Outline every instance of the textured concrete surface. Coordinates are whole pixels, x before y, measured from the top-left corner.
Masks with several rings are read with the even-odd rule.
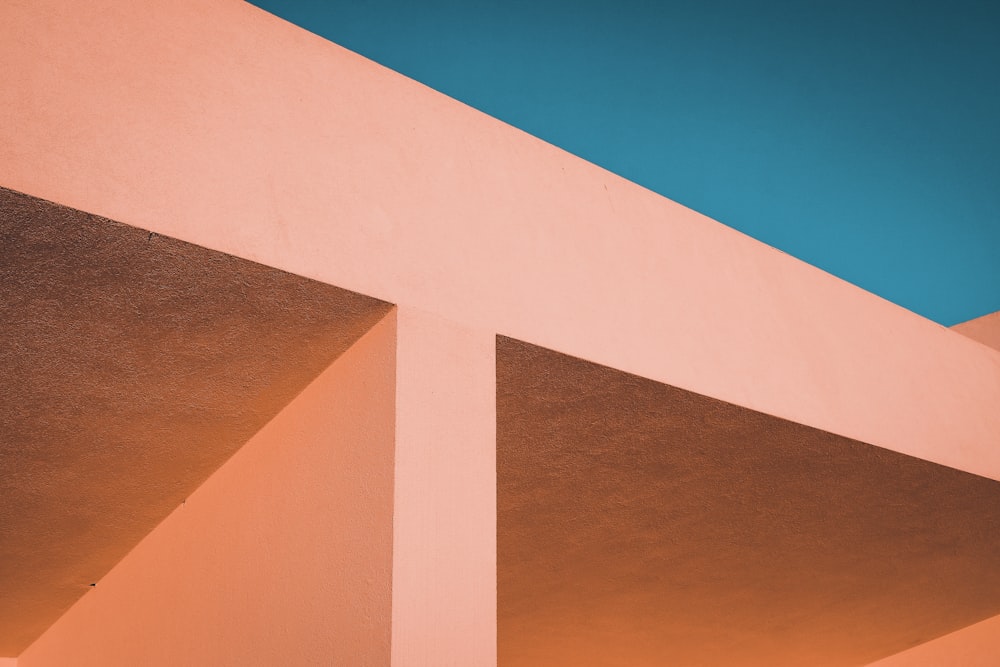
[[[498,637],[500,666],[571,665],[813,667],[862,665],[1000,613],[1000,483],[878,448],[506,338],[497,339],[498,428]]]
[[[953,330],[995,349],[1000,351],[1000,310],[969,321],[958,324],[952,327]]]
[[[218,467],[388,310],[388,304],[283,272],[5,190],[0,190],[0,377],[0,592],[0,654],[17,655]]]
[[[100,582],[19,657],[21,667],[127,667],[329,665],[360,667],[389,667],[392,558],[393,441],[395,324],[391,313],[353,345],[162,522]]]

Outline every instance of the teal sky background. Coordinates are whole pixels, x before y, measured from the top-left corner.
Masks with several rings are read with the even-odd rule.
[[[1000,309],[1000,2],[983,2],[720,0],[683,2],[552,0],[486,2],[439,0],[253,0],[256,5],[515,126],[933,320],[947,326]]]

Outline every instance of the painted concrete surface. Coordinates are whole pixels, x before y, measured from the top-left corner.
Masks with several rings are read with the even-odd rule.
[[[258,664],[331,661],[395,665],[493,665],[496,644],[492,382],[485,382],[496,331],[715,399],[827,431],[830,449],[807,449],[819,458],[843,450],[832,433],[1000,480],[1000,353],[877,298],[235,0],[13,0],[0,7],[0,185],[400,304],[399,395],[387,389],[392,360],[372,361],[371,368],[348,353],[178,509],[22,656],[22,665],[82,664],[80,655],[96,664]],[[955,579],[963,568],[936,570],[933,552],[915,580],[929,582],[922,594],[902,595],[922,632],[948,632],[928,621],[982,618],[987,605]],[[340,463],[319,441],[355,435],[354,444],[380,444],[351,462],[378,470],[330,488],[329,469]],[[964,541],[998,531],[958,531],[945,520],[896,537],[943,540],[938,567],[957,556],[949,549]],[[311,392],[342,369],[354,387],[343,394],[344,413]],[[959,585],[959,603],[937,616],[924,611],[933,606],[933,574],[953,588],[940,595],[945,606]],[[592,633],[570,647],[595,649],[606,610],[629,609],[621,598],[609,597]],[[336,512],[358,494],[375,494],[358,521]],[[300,467],[289,451],[253,447],[293,439],[311,453]],[[395,477],[392,470],[391,434],[369,432],[370,423],[396,425],[400,448]],[[368,573],[350,578],[366,612],[358,614],[343,595],[345,572]],[[887,619],[881,651],[928,637],[900,639]],[[927,516],[979,495],[945,494]],[[562,558],[550,568],[556,583],[579,564]],[[827,610],[840,634],[847,615]],[[699,559],[681,562],[713,579]],[[795,647],[803,656],[818,645],[803,639]],[[788,634],[779,614],[772,618],[776,635]],[[906,514],[887,490],[885,507]],[[874,608],[892,596],[876,587]],[[391,630],[387,573],[392,568]],[[896,554],[871,566],[892,568]],[[589,608],[566,607],[566,619]],[[586,502],[575,486],[566,495]]]
[[[366,334],[268,424],[19,657],[21,667],[171,665],[388,665],[390,656],[395,331],[391,315]]]
[[[662,665],[772,667],[850,667],[868,663],[1000,613],[1000,482],[878,448],[502,337],[497,350],[497,509],[498,661],[501,667],[548,665],[658,667]]]
[[[496,449],[495,336],[489,331],[471,330],[414,309],[402,307],[397,310],[398,326],[396,426],[396,473],[394,525],[392,667],[488,667],[496,664]]]
[[[872,663],[867,667],[995,667],[1000,661],[1000,615],[962,629],[927,643],[877,662]]]
[[[1000,350],[1000,311],[999,311],[953,326],[952,329],[962,334],[994,349]]]
[[[8,191],[0,188],[0,439],[0,653],[19,654],[231,455],[391,308],[389,304],[243,260]]]
[[[397,303],[425,310],[475,329],[492,330],[752,409],[1000,480],[1000,354],[958,335],[434,92],[237,0],[155,0],[145,3],[111,0],[69,4],[55,0],[14,0],[0,9],[0,61],[7,73],[0,86],[8,102],[0,112],[0,184]]]

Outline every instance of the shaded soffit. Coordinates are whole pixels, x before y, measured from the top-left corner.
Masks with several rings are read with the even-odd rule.
[[[0,478],[0,655],[17,655],[235,451],[392,307],[387,303],[0,188]]]
[[[837,666],[862,665],[1000,613],[1000,486],[998,482],[872,446],[506,338],[498,338],[498,667],[555,666]]]

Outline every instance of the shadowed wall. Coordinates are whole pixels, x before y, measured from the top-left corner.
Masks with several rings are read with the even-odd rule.
[[[792,667],[851,666],[884,657],[1000,612],[1000,483],[851,440],[503,337],[498,339],[498,638],[500,667],[545,665],[661,667],[665,665]]]
[[[387,667],[389,663],[391,603],[395,320],[391,314],[353,345],[179,507],[19,658],[19,667],[109,667],[199,665],[339,665]]]
[[[0,188],[0,376],[0,575],[0,654],[17,655],[232,454],[391,307],[387,303]]]

